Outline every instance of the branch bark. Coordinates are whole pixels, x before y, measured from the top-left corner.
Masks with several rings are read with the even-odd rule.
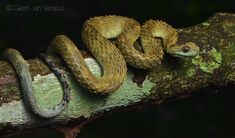
[[[92,119],[98,116],[125,108],[133,107],[147,103],[152,102],[159,104],[169,99],[190,95],[200,89],[208,86],[215,85],[225,86],[229,84],[235,85],[235,14],[225,13],[216,13],[206,21],[202,23],[188,28],[178,29],[179,35],[179,39],[178,43],[193,42],[200,46],[201,52],[199,56],[192,58],[182,59],[178,59],[165,55],[163,63],[157,68],[146,73],[146,71],[129,68],[127,77],[121,88],[114,93],[104,97],[93,95],[80,87],[66,68],[63,62],[57,60],[56,64],[63,69],[72,90],[72,98],[68,106],[62,114],[52,120],[43,121],[30,115],[23,104],[20,94],[20,88],[13,68],[6,62],[0,60],[0,135],[7,136],[23,131],[37,127],[48,126],[53,127],[62,132],[68,132],[58,127],[69,126],[79,128]],[[28,61],[33,79],[33,83],[38,104],[43,108],[49,107],[59,102],[62,96],[62,90],[58,80],[50,70],[38,59],[33,59]],[[86,61],[90,68],[96,75],[100,75],[101,70],[95,60],[86,56]],[[68,133],[73,133],[74,128]],[[68,137],[69,134],[64,134]]]

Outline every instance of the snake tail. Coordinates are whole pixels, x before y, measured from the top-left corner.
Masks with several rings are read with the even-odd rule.
[[[60,103],[57,105],[51,108],[46,109],[40,109],[38,105],[37,104],[34,94],[31,75],[29,71],[29,66],[20,53],[20,52],[14,49],[7,49],[2,53],[1,57],[5,60],[8,60],[13,66],[15,70],[21,85],[22,91],[22,98],[27,108],[35,115],[41,118],[47,119],[52,118],[60,114],[64,109],[67,105],[69,100],[70,91],[66,83],[63,82],[65,82],[65,78],[61,77],[59,79],[61,83],[62,85],[63,83],[63,97]],[[58,72],[55,74],[61,74],[57,68],[56,71],[54,66],[53,68],[55,69],[53,71]],[[62,76],[64,75],[59,75]]]

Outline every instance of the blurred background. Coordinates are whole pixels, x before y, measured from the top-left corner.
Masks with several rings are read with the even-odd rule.
[[[235,13],[235,1],[231,0],[229,1],[213,0],[209,1],[201,0],[160,0],[86,0],[80,1],[72,0],[68,1],[56,0],[26,0],[22,1],[12,0],[0,0],[0,52],[5,48],[9,47],[17,49],[23,54],[25,58],[34,58],[40,53],[46,51],[47,47],[54,36],[60,34],[64,34],[68,36],[78,45],[79,49],[83,49],[80,32],[82,23],[89,18],[95,16],[113,14],[131,17],[142,23],[147,20],[152,19],[156,19],[163,20],[170,24],[174,27],[179,28],[191,26],[203,22],[210,16],[217,12],[228,12]],[[136,111],[117,113],[109,116],[105,116],[90,123],[81,131],[79,138],[127,138],[131,137],[140,138],[168,138],[177,137],[184,138],[188,137],[193,138],[203,137],[226,138],[235,137],[235,113],[234,109],[235,103],[235,87],[229,86],[225,88],[215,87],[201,90],[193,95],[192,97],[181,100],[167,102],[159,106],[149,106],[144,108],[140,111]],[[61,138],[64,136],[42,129],[16,136],[13,138],[30,137],[38,138],[40,137]]]

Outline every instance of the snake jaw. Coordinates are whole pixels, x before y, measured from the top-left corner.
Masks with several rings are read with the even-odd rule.
[[[168,52],[172,55],[176,57],[192,57],[196,56],[200,53],[200,49],[195,43],[191,42],[187,42],[181,45],[176,45],[172,46],[170,51]]]

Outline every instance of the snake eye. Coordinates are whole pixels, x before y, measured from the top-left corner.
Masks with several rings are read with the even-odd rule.
[[[182,51],[185,53],[189,52],[190,48],[189,46],[184,46],[183,48],[182,46]]]

